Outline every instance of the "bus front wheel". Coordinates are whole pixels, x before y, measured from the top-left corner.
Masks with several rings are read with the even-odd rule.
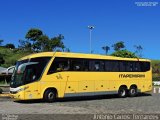
[[[127,88],[125,87],[120,87],[118,91],[118,96],[121,98],[125,98],[127,95]]]
[[[56,92],[54,90],[50,89],[49,89],[47,90],[46,90],[44,94],[44,98],[43,98],[45,102],[54,102],[56,99]]]

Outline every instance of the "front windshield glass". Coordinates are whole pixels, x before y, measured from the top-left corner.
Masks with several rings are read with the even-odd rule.
[[[51,57],[39,57],[30,59],[28,59],[20,61],[17,62],[15,68],[12,78],[10,87],[11,86],[12,87],[16,87],[26,84],[33,82],[40,79],[41,76],[43,72],[45,67],[49,61]]]

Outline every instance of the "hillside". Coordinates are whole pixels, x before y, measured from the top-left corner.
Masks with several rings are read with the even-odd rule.
[[[152,67],[153,79],[154,81],[157,80],[155,81],[159,80],[160,82],[160,60],[152,60]]]
[[[20,58],[29,54],[32,54],[30,52],[26,52],[16,49],[11,49],[3,47],[0,47],[0,53],[3,58],[5,62],[4,64],[0,65],[2,67],[8,67],[14,65],[16,61]]]

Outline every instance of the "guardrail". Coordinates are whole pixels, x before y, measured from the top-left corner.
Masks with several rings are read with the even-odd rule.
[[[0,74],[0,77],[3,77],[3,80],[2,79],[0,80],[5,82],[3,83],[5,84],[0,84],[0,94],[5,93],[9,93],[9,89],[10,85],[8,84],[10,81],[12,74]]]

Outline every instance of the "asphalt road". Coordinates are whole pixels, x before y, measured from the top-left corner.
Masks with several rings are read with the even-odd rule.
[[[53,103],[46,103],[39,100],[33,101],[29,101],[23,102],[25,101],[16,102],[11,99],[7,98],[0,98],[0,114],[33,114],[29,116],[28,117],[32,117],[37,115],[41,118],[42,118],[46,115],[50,114],[59,114],[61,118],[63,116],[60,114],[68,114],[77,115],[82,114],[84,118],[84,115],[88,114],[92,114],[91,118],[92,116],[93,118],[93,114],[160,114],[160,93],[153,93],[151,94],[140,94],[139,96],[131,98],[130,97],[124,98],[119,98],[115,95],[96,96],[88,97],[76,97],[70,98],[60,99]],[[50,117],[48,116],[47,118],[51,118],[51,115]],[[40,116],[44,115],[41,117]],[[28,119],[27,117],[25,118]]]

